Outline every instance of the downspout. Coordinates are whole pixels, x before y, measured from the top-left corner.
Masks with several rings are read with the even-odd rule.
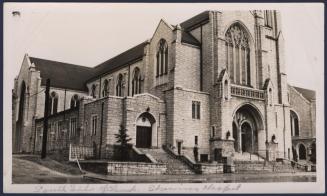
[[[203,91],[203,56],[202,51],[203,35],[203,30],[202,32],[203,27],[201,24],[200,31],[200,43],[201,41],[200,48],[200,91]]]
[[[101,109],[101,122],[100,131],[100,135],[99,150],[99,159],[101,159],[101,152],[102,144],[103,130],[103,120],[104,106],[104,102],[102,102]]]
[[[284,158],[286,158],[286,147],[285,132],[286,123],[285,118],[285,104],[281,105],[283,106],[283,116],[284,120],[283,135],[283,140],[284,146],[283,144],[284,148]]]
[[[102,78],[100,75],[100,79],[99,90],[99,98],[101,98],[101,86],[102,80],[101,82]]]
[[[129,63],[128,70],[128,79],[127,90],[128,90],[127,94],[129,97],[130,93],[130,65]]]

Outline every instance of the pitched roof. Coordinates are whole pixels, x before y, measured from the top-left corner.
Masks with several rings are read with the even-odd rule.
[[[89,78],[92,79],[100,75],[111,71],[122,66],[135,61],[136,60],[143,58],[144,54],[144,48],[148,41],[146,41],[114,57],[94,67],[94,71],[92,77]]]
[[[187,30],[200,23],[205,21],[209,20],[209,15],[210,11],[205,11],[187,20],[180,24],[183,29]]]
[[[199,41],[192,35],[190,33],[183,31],[182,32],[182,36],[181,40],[183,43],[187,43],[192,45],[199,46],[201,45]]]
[[[307,100],[312,101],[310,100],[315,100],[316,98],[315,91],[308,89],[306,89],[298,87],[293,86],[293,88],[295,88],[298,92],[302,94],[304,98],[305,97]]]
[[[66,88],[74,90],[87,91],[86,84],[85,86],[86,79],[90,77],[92,72],[92,68],[60,62],[43,59],[33,57],[29,57],[31,62],[35,64],[36,69],[40,71],[41,79],[41,85],[46,85],[46,79],[49,78],[50,80],[50,86],[60,88]]]

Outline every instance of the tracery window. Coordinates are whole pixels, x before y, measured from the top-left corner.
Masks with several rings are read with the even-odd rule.
[[[163,39],[162,38],[159,42],[159,46],[156,55],[156,76],[158,77],[164,75],[166,75],[168,72],[168,47],[167,42]]]
[[[142,82],[140,70],[138,67],[136,67],[133,72],[132,87],[132,97],[134,94],[138,94],[141,93],[141,88]]]
[[[49,113],[50,115],[55,114],[57,113],[58,107],[58,96],[56,92],[52,92],[50,95],[49,104]]]
[[[228,29],[225,35],[226,41],[226,63],[232,83],[251,86],[250,69],[250,52],[249,39],[248,35],[244,29],[237,22]]]
[[[272,11],[270,10],[265,10],[264,13],[264,22],[265,26],[272,27],[273,19]]]

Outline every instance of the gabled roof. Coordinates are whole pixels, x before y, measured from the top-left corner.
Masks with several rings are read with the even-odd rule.
[[[92,77],[89,79],[92,79],[102,74],[107,73],[118,68],[122,66],[143,58],[144,54],[144,48],[148,42],[149,41],[146,41],[142,43],[118,55],[94,67],[94,69]]]
[[[315,100],[316,98],[315,91],[308,89],[306,89],[298,87],[293,86],[293,88],[301,94],[308,100],[311,101],[311,100]]]
[[[60,62],[43,59],[33,57],[29,57],[31,62],[35,64],[35,68],[40,71],[41,79],[41,85],[46,85],[46,79],[49,78],[51,87],[64,88],[73,89],[71,90],[87,91],[86,84],[85,86],[86,79],[90,77],[92,72],[92,68]]]
[[[194,26],[198,24],[206,21],[209,20],[209,15],[210,11],[205,11],[187,20],[180,24],[182,28],[186,30],[190,29]]]

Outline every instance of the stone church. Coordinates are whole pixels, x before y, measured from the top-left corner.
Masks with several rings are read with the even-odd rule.
[[[292,159],[295,153],[305,160],[309,156],[315,137],[315,95],[313,91],[288,85],[285,71],[284,46],[280,12],[274,10],[254,11],[205,11],[177,25],[173,25],[161,20],[150,39],[94,67],[87,67],[33,57],[25,55],[13,89],[12,122],[12,147],[14,153],[27,152],[40,153],[42,143],[46,80],[50,79],[48,147],[49,151],[67,147],[71,144],[83,146],[96,146],[99,152],[99,158],[110,158],[116,140],[115,136],[122,125],[128,130],[127,134],[132,138],[131,143],[137,148],[160,148],[164,145],[191,155],[195,146],[199,148],[199,160],[204,162],[216,160],[220,157],[236,157],[245,154],[253,154],[272,161],[277,158]]]

